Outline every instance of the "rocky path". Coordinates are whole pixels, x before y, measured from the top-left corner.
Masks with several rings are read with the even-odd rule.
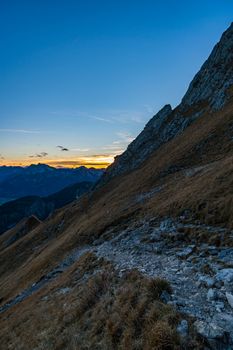
[[[0,307],[0,314],[6,311],[13,306],[21,302],[40,289],[45,285],[50,282],[52,281],[62,273],[70,266],[76,261],[78,260],[81,255],[90,250],[90,247],[87,248],[85,247],[78,250],[77,250],[70,255],[63,261],[54,269],[46,275],[44,276],[38,281],[34,283],[28,288],[24,290],[13,299],[8,302]]]
[[[182,313],[195,317],[196,320],[195,325],[198,332],[212,344],[213,348],[228,349],[233,349],[233,248],[219,248],[205,244],[195,247],[197,245],[177,244],[176,240],[173,244],[168,243],[164,236],[177,234],[177,228],[180,224],[175,222],[170,219],[166,219],[157,226],[151,225],[150,222],[144,222],[137,228],[128,228],[118,236],[101,244],[97,243],[95,250],[96,255],[112,261],[121,273],[126,270],[136,268],[143,273],[152,277],[162,277],[169,281],[173,290],[173,295],[163,295],[164,301],[175,306]],[[219,232],[224,232],[226,229],[202,225],[183,225],[184,227],[201,228],[207,230],[209,234]]]
[[[110,239],[100,239],[94,242],[92,246],[88,246],[75,250],[53,270],[15,298],[0,308],[1,313],[25,299],[51,281],[75,262],[80,256],[88,251],[94,252],[98,257],[102,257],[112,262],[120,274],[134,268],[151,277],[161,277],[170,282],[173,290],[172,296],[164,292],[162,298],[164,302],[174,305],[179,311],[195,318],[195,326],[199,334],[205,338],[214,349],[233,349],[233,248],[220,248],[206,244],[194,245],[189,245],[176,239],[180,227],[189,228],[205,229],[210,234],[218,232],[225,232],[225,229],[202,225],[183,224],[167,218],[159,222],[143,221],[133,225],[117,234],[110,231],[104,235]],[[172,244],[169,238],[173,237]]]

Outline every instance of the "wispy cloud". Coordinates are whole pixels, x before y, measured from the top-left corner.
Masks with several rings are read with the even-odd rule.
[[[0,154],[0,160],[4,160],[6,158],[2,156],[2,154]]]
[[[99,117],[100,116],[92,116],[93,119],[109,123],[123,124],[136,123],[145,123],[145,114],[144,112],[140,112],[127,110],[119,110],[115,109],[117,110],[107,110],[102,112],[101,114],[103,115],[107,115],[107,117],[103,116]]]
[[[116,133],[119,139],[114,141],[110,144],[103,147],[102,148],[103,151],[109,151],[115,156],[123,153],[127,147],[129,143],[131,143],[134,139],[134,138],[129,132],[125,131],[121,131]]]
[[[146,104],[145,103],[144,107],[148,113],[148,114],[153,115],[151,114],[155,114],[155,110],[153,106]]]
[[[91,149],[87,148],[73,148],[69,150],[72,151],[77,152],[75,151],[80,152],[87,152]]]
[[[95,120],[104,122],[109,123],[114,123],[114,120],[106,118],[94,116],[91,117],[90,115],[90,118]]]
[[[141,123],[139,124],[145,123],[145,113],[143,112],[134,111],[126,110],[113,110],[109,112],[112,117],[112,121],[113,120],[118,123],[124,124],[135,123]]]
[[[37,130],[33,130],[19,129],[6,129],[0,128],[0,132],[18,133],[33,134],[37,134],[41,132]]]
[[[74,110],[54,111],[50,113],[58,117],[83,118],[86,118],[102,122],[113,124],[117,124],[140,123],[145,123],[148,118],[147,117],[148,112],[147,107],[143,106],[144,110],[143,111],[129,110],[119,109],[115,109],[97,110],[93,112],[86,112],[78,110]]]
[[[117,151],[122,151],[122,149],[119,145],[119,143],[121,143],[121,142],[120,140],[118,144],[117,142],[116,145],[113,141],[113,143],[102,147],[101,149],[104,150],[108,150],[112,151],[110,150]]]
[[[62,151],[67,151],[65,152],[69,151],[69,149],[63,146],[59,145],[56,147],[58,148]]]
[[[46,152],[40,152],[42,153],[38,153],[34,155],[30,155],[29,158],[43,158],[47,156],[49,154]]]
[[[121,139],[113,142],[116,144],[121,143],[122,141],[126,143],[129,143],[133,141],[134,139],[134,138],[129,132],[125,131],[119,131],[121,132],[117,132],[116,135]]]

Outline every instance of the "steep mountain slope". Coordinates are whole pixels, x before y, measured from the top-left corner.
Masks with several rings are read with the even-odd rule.
[[[81,167],[73,169],[63,168],[54,168],[44,164],[38,164],[23,168],[15,167],[0,167],[0,198],[11,199],[16,199],[21,197],[34,195],[41,196],[47,196],[59,191],[65,187],[76,183],[85,181],[94,183],[99,180],[103,173],[103,170],[91,168]],[[1,173],[3,177],[1,181]]]
[[[151,119],[137,138],[130,144],[125,152],[116,158],[114,163],[109,167],[107,171],[101,179],[100,184],[106,183],[110,179],[115,176],[122,174],[135,169],[147,159],[148,155],[165,143],[180,133],[195,120],[204,116],[208,110],[219,110],[230,97],[233,92],[229,90],[233,83],[233,23],[223,34],[221,40],[217,43],[209,57],[194,78],[189,87],[180,105],[173,110],[169,104],[165,106]]]
[[[15,225],[22,219],[29,216],[34,215],[41,220],[43,220],[50,215],[53,211],[66,205],[70,203],[87,192],[90,191],[93,186],[93,182],[80,182],[67,187],[66,187],[60,191],[51,195],[46,197],[32,196],[25,197],[17,199],[13,201],[8,202],[0,206],[0,234],[1,234]]]
[[[200,93],[194,92],[196,98],[192,105],[189,98],[169,114],[170,106],[165,107],[165,118],[158,130],[159,145],[145,154],[146,159],[134,167],[134,160],[125,172],[121,156],[118,172],[118,160],[110,167],[104,180],[92,193],[58,211],[43,223],[0,253],[1,312],[2,316],[0,331],[2,342],[13,348],[17,345],[26,350],[31,348],[64,349],[88,348],[111,349],[231,349],[233,345],[232,287],[233,227],[233,145],[232,49],[233,31],[232,24],[213,52],[221,52],[220,67],[212,65],[212,58],[199,76]],[[214,77],[206,80],[205,71],[207,75],[220,72],[224,86],[220,95],[225,96],[221,103],[215,104],[220,86],[215,89]],[[143,144],[136,139],[134,144],[139,156],[144,153]],[[157,133],[152,129],[153,136],[145,147],[150,147]],[[157,277],[166,278],[172,289],[163,280],[158,282]],[[195,83],[187,96],[193,96],[191,92],[197,87]],[[141,273],[134,275],[134,269],[139,269]],[[212,93],[204,95],[204,90]],[[35,335],[35,327],[39,330]]]
[[[24,236],[31,231],[41,224],[41,222],[38,218],[33,215],[32,216],[23,218],[20,222],[11,229],[4,233],[0,238],[0,250],[5,248],[12,244],[19,239]]]
[[[228,29],[223,34],[219,43],[217,43],[207,61],[203,65],[197,75],[195,76],[182,100],[182,104],[183,108],[207,101],[211,108],[215,110],[222,108],[229,98],[228,89],[233,85],[233,64],[232,66],[233,58],[233,22]]]

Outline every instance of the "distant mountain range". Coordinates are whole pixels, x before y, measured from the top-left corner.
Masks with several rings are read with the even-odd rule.
[[[10,200],[26,196],[48,196],[59,191],[68,186],[82,182],[88,182],[95,183],[103,174],[104,170],[102,169],[87,168],[83,166],[74,169],[64,168],[55,168],[42,163],[37,165],[31,165],[27,167],[11,166],[0,166],[0,203],[4,203]]]
[[[50,215],[53,211],[66,205],[78,198],[82,195],[90,190],[93,186],[93,182],[81,182],[69,186],[56,193],[46,197],[32,196],[28,196],[24,197],[5,203],[0,206],[0,234],[1,234],[11,228],[15,225],[21,220],[30,216],[35,215],[38,219],[43,220]]]

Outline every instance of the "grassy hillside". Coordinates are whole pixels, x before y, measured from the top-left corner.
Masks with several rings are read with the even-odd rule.
[[[6,303],[20,292],[42,278],[63,259],[72,249],[84,246],[96,239],[108,240],[110,231],[112,236],[117,235],[132,222],[143,219],[158,218],[166,216],[177,218],[184,216],[185,222],[210,224],[223,226],[229,229],[233,227],[232,175],[233,167],[233,146],[231,132],[233,124],[233,101],[231,100],[220,112],[208,113],[202,118],[197,120],[180,135],[163,146],[156,152],[137,170],[112,180],[102,188],[98,188],[91,196],[83,197],[81,201],[70,205],[57,212],[49,219],[0,253],[1,293],[2,303]],[[104,343],[99,348],[107,348],[112,340],[111,347],[126,349],[126,343],[134,349],[135,335],[137,325],[130,326],[133,319],[123,321],[124,314],[115,314],[115,300],[105,301],[106,295],[111,295],[125,289],[124,279],[112,287],[113,281],[109,282],[109,286],[99,286],[100,282],[87,282],[98,284],[92,293],[98,293],[97,303],[92,311],[92,304],[87,303],[81,321],[78,315],[61,316],[56,305],[60,305],[60,301],[56,303],[56,296],[47,317],[51,319],[58,318],[58,328],[66,329],[61,345],[57,345],[53,348],[64,348],[71,331],[68,327],[77,327],[75,332],[82,333],[87,346],[99,343],[98,333],[104,337]],[[42,294],[52,300],[55,292],[43,289],[31,299],[15,306],[9,313],[8,327],[13,328],[22,323],[20,310],[26,308],[27,312],[24,317],[30,320],[31,327],[42,317],[44,308],[50,308],[48,304],[42,304]],[[207,234],[201,235],[201,230],[191,230],[184,233],[187,244],[191,241],[198,242],[202,239],[207,242],[213,238]],[[100,309],[112,308],[112,317],[118,317],[114,322],[103,317],[106,323],[100,331],[96,324]],[[176,339],[172,323],[165,324],[162,317],[158,327],[165,327],[168,332],[168,343],[172,339],[172,347],[161,347],[161,349],[175,348]],[[79,300],[79,295],[89,284],[83,283],[82,288],[70,296],[73,301],[67,301],[65,297],[59,296],[73,310],[72,314],[78,312],[75,300]],[[137,302],[139,309],[143,309],[141,318],[145,317],[145,312],[158,312],[158,304],[155,311],[147,298]],[[138,348],[150,348],[148,344],[158,341],[159,335],[154,340],[147,336],[140,339]],[[75,276],[75,266],[72,271],[65,274],[54,283],[62,284],[63,278],[67,279],[66,287]],[[46,347],[55,344],[52,327],[49,335],[44,336]],[[117,323],[127,322],[126,335],[122,330],[115,329]],[[29,332],[33,347],[38,343],[37,335],[32,335],[32,328]],[[22,336],[24,341],[27,337],[25,328],[20,326],[18,336]],[[142,335],[148,325],[144,321],[137,332]],[[232,244],[226,232],[221,244]],[[37,334],[45,334],[44,326],[40,325],[41,331]],[[155,333],[160,331],[155,326],[151,326]],[[96,298],[91,294],[90,303]],[[133,289],[140,290],[135,283]],[[9,336],[8,341],[16,342]],[[26,341],[25,350],[29,346]],[[144,303],[149,306],[144,309]],[[18,311],[12,315],[12,310]],[[76,347],[69,344],[71,349]],[[219,240],[218,233],[215,239]]]

